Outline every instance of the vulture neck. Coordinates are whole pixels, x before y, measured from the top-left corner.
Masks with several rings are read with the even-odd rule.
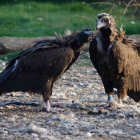
[[[102,42],[103,48],[105,51],[107,50],[111,42],[110,40],[111,30],[109,28],[105,29],[106,28],[101,28],[100,31],[101,35],[100,36]]]
[[[70,45],[74,52],[76,52],[80,51],[80,50],[84,45],[85,44],[81,44],[79,45],[77,40],[74,40],[73,43],[72,41]]]

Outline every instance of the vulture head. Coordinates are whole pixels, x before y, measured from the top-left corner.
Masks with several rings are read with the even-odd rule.
[[[110,43],[115,41],[119,41],[125,44],[130,45],[137,47],[138,47],[138,46],[135,41],[136,40],[129,39],[125,37],[125,30],[124,32],[121,26],[120,31],[120,32],[118,31],[117,26],[113,17],[110,15],[106,13],[102,13],[98,14],[96,22],[96,30],[97,36],[100,36],[103,40],[103,38]]]
[[[111,42],[115,41],[118,36],[119,36],[119,32],[118,31],[117,26],[113,17],[106,13],[102,13],[98,14],[96,22],[96,29],[100,36],[102,36],[104,38],[108,38],[110,41]]]
[[[81,30],[78,35],[77,38],[78,43],[79,45],[82,44],[92,41],[93,34],[94,32],[87,28],[82,30]]]
[[[59,36],[56,32],[55,34],[56,38],[60,41],[63,46],[71,46],[74,51],[76,52],[80,50],[83,46],[84,44],[89,42],[92,41],[94,31],[89,30],[91,29],[86,28],[85,29],[79,30],[78,30],[74,32],[69,35],[67,35],[63,37]]]
[[[115,23],[114,19],[108,14],[106,13],[100,13],[102,14],[98,14],[96,22],[96,28],[97,30],[103,28],[105,28],[106,29],[111,27],[111,23],[113,23],[110,21],[114,21],[112,22]]]

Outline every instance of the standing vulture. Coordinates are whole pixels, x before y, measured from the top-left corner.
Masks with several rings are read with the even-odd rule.
[[[111,100],[113,92],[113,88],[117,88],[119,101],[118,106],[114,106],[117,107],[122,107],[122,102],[126,95],[130,96],[132,98],[137,102],[140,100],[140,60],[137,49],[135,48],[137,47],[134,40],[128,39],[125,38],[125,33],[121,27],[120,29],[120,33],[118,32],[116,24],[114,18],[108,14],[104,13],[100,13],[102,14],[98,14],[96,26],[96,34],[92,41],[91,40],[89,49],[90,57],[90,58],[94,66],[101,78],[105,89],[105,91],[108,95],[108,100],[109,102]],[[110,104],[109,103],[105,105],[107,106]]]
[[[39,41],[39,42],[32,47],[24,51],[19,54],[14,58],[7,63],[7,66],[0,75],[0,96],[4,93],[15,91],[15,92],[19,91],[26,92],[41,93],[46,104],[46,111],[60,111],[62,110],[52,108],[51,106],[50,97],[52,95],[52,91],[53,83],[58,80],[63,73],[76,61],[80,53],[80,49],[84,46],[84,44],[92,40],[93,31],[91,31],[88,29],[82,29],[84,30],[74,32],[70,35],[64,37],[58,36],[56,33],[56,39]]]

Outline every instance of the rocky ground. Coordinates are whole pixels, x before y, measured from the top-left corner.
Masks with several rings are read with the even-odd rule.
[[[137,103],[127,97],[124,103],[124,107],[120,109],[113,110],[109,110],[101,108],[101,105],[107,101],[107,95],[106,95],[100,78],[95,69],[91,65],[90,61],[81,56],[76,65],[75,65],[69,70],[54,84],[53,91],[52,100],[55,102],[61,102],[65,104],[58,107],[64,109],[64,112],[60,113],[53,113],[55,112],[46,113],[43,101],[41,95],[18,92],[19,93],[8,93],[4,95],[0,96],[0,139],[9,140],[21,140],[23,139],[28,140],[32,139],[37,140],[61,140],[59,139],[69,140],[73,139],[76,140],[80,139],[81,140],[89,139],[96,140],[111,140],[109,139],[126,140],[130,139],[136,140],[140,140],[140,103]],[[87,63],[90,66],[76,66]],[[113,96],[114,100],[117,100],[117,96],[115,93]],[[0,63],[4,66],[4,62],[2,60]]]

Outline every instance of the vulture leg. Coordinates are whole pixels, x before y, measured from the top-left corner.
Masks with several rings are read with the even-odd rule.
[[[122,102],[125,97],[126,97],[127,93],[127,82],[125,78],[121,78],[119,81],[118,92],[118,102],[114,101],[109,101],[109,104],[108,109],[111,110],[121,108],[123,107]]]
[[[113,88],[113,83],[110,81],[105,81],[104,79],[103,83],[105,88],[105,91],[108,95],[108,100],[106,104],[102,106],[110,110],[117,109],[122,107],[121,102],[121,100],[118,101],[121,103],[115,102],[117,101],[112,100]]]
[[[52,108],[50,102],[50,97],[52,93],[52,87],[53,85],[52,80],[48,80],[48,81],[45,87],[43,93],[42,91],[43,98],[46,103],[46,111],[49,112],[51,111],[56,112],[60,112],[64,110],[60,109]]]
[[[111,81],[106,81],[102,80],[103,82],[103,86],[104,84],[105,91],[108,96],[108,99],[106,104],[102,106],[104,107],[108,107],[109,106],[109,102],[112,101],[113,87],[113,85]]]
[[[118,87],[118,101],[121,107],[122,107],[122,102],[127,95],[127,82],[126,78],[122,77],[124,78],[121,78],[119,83],[120,83]]]
[[[50,104],[49,99],[46,103],[46,112],[51,112],[49,111],[58,112],[62,112],[64,110],[60,109],[52,108]]]

